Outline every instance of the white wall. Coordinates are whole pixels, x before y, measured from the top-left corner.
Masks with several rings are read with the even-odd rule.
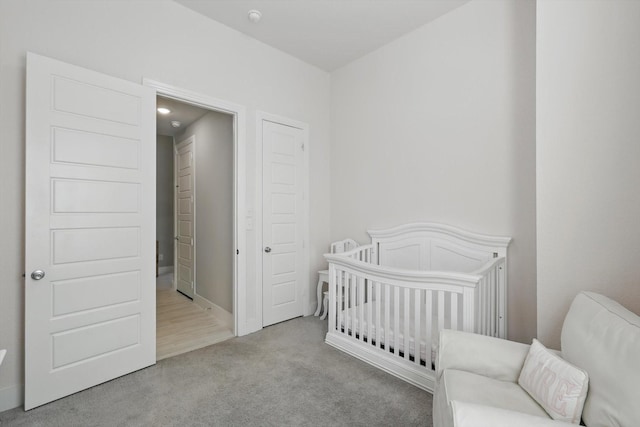
[[[535,7],[534,1],[482,0],[468,3],[430,23],[333,73],[331,91],[332,135],[331,158],[331,238],[335,240],[347,237],[368,242],[367,229],[393,226],[412,221],[444,222],[477,232],[511,236],[509,271],[509,337],[516,340],[530,341],[536,330],[535,169]]]
[[[580,290],[592,290],[610,296],[637,314],[640,310],[640,2],[621,0],[579,1],[553,0],[539,0],[537,10],[537,144],[538,318],[538,336],[547,345],[558,348],[561,326],[571,301]]]
[[[164,258],[157,263],[161,267],[173,266],[174,252],[174,173],[173,169],[174,155],[174,138],[171,136],[157,135],[156,156],[156,236],[159,246],[159,252]]]
[[[232,306],[233,288],[233,205],[233,173],[234,159],[233,116],[216,112],[209,112],[188,127],[175,141],[179,142],[195,134],[196,148],[195,162],[196,214],[196,293],[230,313],[234,311]]]
[[[311,214],[310,285],[314,282],[329,235],[329,187],[328,183],[329,139],[329,74],[202,16],[171,1],[122,1],[94,0],[87,2],[60,0],[0,0],[0,124],[3,130],[0,158],[1,229],[0,258],[2,275],[0,305],[0,345],[9,351],[0,371],[0,410],[20,404],[23,379],[23,323],[24,185],[24,121],[25,59],[27,50],[135,82],[141,82],[144,77],[245,106],[247,113],[247,175],[248,209],[255,211],[255,111],[260,110],[310,123],[310,204],[315,207]],[[255,292],[255,233],[249,229],[245,249],[248,255],[247,293],[251,297]],[[256,298],[249,298],[249,315],[255,312]]]

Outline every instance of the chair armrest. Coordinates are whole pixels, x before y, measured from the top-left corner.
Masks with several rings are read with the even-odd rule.
[[[522,413],[499,408],[457,401],[452,401],[453,423],[453,427],[511,427],[515,426],[522,427],[568,427],[577,425],[555,420]]]
[[[440,334],[436,366],[436,379],[440,379],[443,369],[455,369],[470,372],[503,381],[517,382],[519,376],[530,346],[525,344],[482,335],[451,330],[442,330]]]

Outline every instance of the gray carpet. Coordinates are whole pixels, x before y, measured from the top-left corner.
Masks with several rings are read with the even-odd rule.
[[[153,366],[32,410],[25,413],[20,407],[0,414],[0,425],[7,426],[330,426],[431,426],[432,398],[430,394],[372,367],[325,344],[326,323],[314,317],[296,319],[269,327],[257,333],[231,340],[162,361]]]

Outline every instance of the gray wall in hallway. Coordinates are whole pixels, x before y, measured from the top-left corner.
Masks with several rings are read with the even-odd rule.
[[[195,226],[196,244],[196,293],[230,313],[233,312],[232,302],[233,292],[233,166],[234,162],[233,151],[233,116],[211,111],[189,126],[175,141],[179,142],[195,134],[195,158],[196,222]]]

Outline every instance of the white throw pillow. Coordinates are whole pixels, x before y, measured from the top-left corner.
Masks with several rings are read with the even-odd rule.
[[[519,385],[531,395],[546,411],[553,419],[578,424],[580,420],[588,388],[588,374],[584,371],[571,364],[549,350],[534,338],[518,380]]]

